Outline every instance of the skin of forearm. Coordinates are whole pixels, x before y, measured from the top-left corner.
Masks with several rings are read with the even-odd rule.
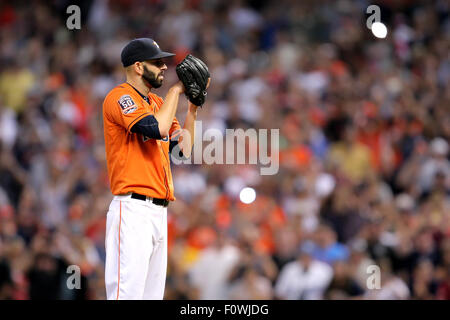
[[[179,140],[180,148],[184,156],[188,158],[191,154],[195,138],[195,121],[197,117],[197,107],[191,103],[189,103],[187,114],[182,132]],[[187,131],[189,134],[187,139],[185,139],[186,133]]]
[[[155,117],[158,122],[159,130],[162,137],[167,137],[177,110],[178,102],[181,91],[178,87],[173,87],[169,89],[169,90],[164,100],[164,102],[160,109],[154,114]]]

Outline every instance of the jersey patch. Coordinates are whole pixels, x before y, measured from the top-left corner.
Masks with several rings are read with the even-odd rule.
[[[118,103],[122,110],[122,113],[126,115],[133,112],[138,108],[134,101],[133,100],[130,95],[124,95],[119,98]]]

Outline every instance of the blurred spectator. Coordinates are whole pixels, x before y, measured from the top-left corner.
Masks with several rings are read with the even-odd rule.
[[[423,193],[431,191],[436,182],[436,181],[440,176],[443,181],[443,185],[447,188],[450,188],[450,162],[447,158],[448,153],[449,149],[448,142],[442,138],[434,138],[430,143],[430,149],[431,157],[424,162],[421,167],[418,178],[418,182],[420,186]]]
[[[330,228],[322,224],[315,232],[315,241],[311,245],[313,246],[312,253],[313,258],[327,263],[331,265],[337,261],[344,261],[348,259],[349,255],[348,249],[343,245],[337,242],[336,233]]]
[[[450,269],[447,269],[446,272],[444,270],[445,276],[442,282],[438,288],[437,295],[437,299],[442,300],[450,300]]]
[[[0,95],[2,96],[2,100],[5,106],[10,108],[17,112],[21,111],[26,107],[27,94],[34,84],[35,79],[33,73],[24,66],[19,66],[16,60],[12,59],[5,64],[7,67],[5,68],[0,76]]]
[[[370,157],[369,149],[365,146],[356,140],[356,131],[354,127],[348,124],[344,129],[343,138],[342,142],[338,142],[332,146],[330,151],[329,160],[333,166],[335,166],[338,171],[343,173],[347,177],[351,179],[355,182],[361,182],[371,170]]]
[[[364,290],[353,277],[351,270],[345,262],[341,261],[336,261],[333,266],[333,279],[327,289],[325,293],[325,298],[333,300],[341,300],[351,298],[355,298],[362,297],[365,291]]]
[[[12,287],[13,283],[12,280],[10,267],[8,261],[3,257],[2,253],[2,243],[0,239],[0,299],[2,300],[11,299],[13,298],[12,291],[13,293]]]
[[[62,276],[65,271],[64,265],[59,265],[63,262],[49,255],[42,253],[35,257],[34,267],[28,271],[27,276],[30,282],[30,299],[34,299],[53,300],[61,298],[60,291],[63,284],[63,280]]]
[[[254,268],[248,267],[243,271],[242,277],[235,281],[231,283],[230,288],[228,294],[228,298],[235,300],[269,300],[273,298],[272,287],[271,281],[267,277],[261,276]]]
[[[400,278],[394,275],[390,272],[390,268],[389,263],[383,262],[383,266],[380,266],[381,272],[381,279],[380,288],[368,289],[370,290],[366,291],[365,298],[371,300],[405,300],[410,298],[410,291],[406,283]]]
[[[419,262],[413,272],[410,286],[412,294],[412,298],[416,300],[429,300],[433,298],[436,294],[437,288],[437,282],[434,276],[433,264],[428,260],[423,259]]]
[[[286,264],[281,271],[275,287],[275,294],[278,299],[301,300],[322,299],[324,294],[330,283],[333,277],[333,270],[328,264],[314,259],[312,255],[313,253],[313,249],[310,245],[306,244],[301,247],[297,260]]]
[[[209,299],[214,300],[226,298],[227,280],[232,269],[238,261],[239,257],[239,250],[232,243],[226,243],[223,237],[219,237],[214,244],[202,251],[198,259],[190,269],[189,273],[191,284],[199,289],[199,299]]]

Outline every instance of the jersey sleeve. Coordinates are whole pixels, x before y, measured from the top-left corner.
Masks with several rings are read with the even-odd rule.
[[[130,133],[133,125],[146,116],[152,114],[144,105],[141,101],[139,101],[131,95],[126,93],[114,93],[107,96],[104,102],[104,111],[106,115],[112,122],[116,123],[124,128]]]

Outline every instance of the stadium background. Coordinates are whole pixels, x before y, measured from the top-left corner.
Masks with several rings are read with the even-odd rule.
[[[450,299],[450,169],[449,156],[450,118],[449,5],[447,1],[350,1],[346,0],[210,1],[114,1],[100,0],[79,2],[82,15],[81,31],[66,29],[68,1],[48,1],[0,1],[0,299],[104,299],[104,239],[106,210],[112,197],[108,188],[103,139],[101,107],[105,93],[124,79],[119,57],[123,45],[134,37],[153,37],[164,50],[177,53],[157,94],[164,96],[169,84],[175,81],[174,65],[189,52],[206,60],[213,76],[206,105],[198,114],[204,128],[280,128],[280,169],[276,176],[260,176],[258,165],[172,165],[177,201],[169,206],[169,265],[165,299]],[[376,39],[366,27],[366,8],[371,4],[378,4],[389,31],[386,39]],[[72,263],[82,268],[81,290],[68,290],[66,267]],[[381,290],[367,289],[367,267],[374,264],[381,267]],[[258,194],[255,202],[248,206],[239,201],[238,193],[243,186],[252,186]],[[177,116],[182,120],[187,105],[181,102]],[[311,261],[306,273],[298,267]]]

